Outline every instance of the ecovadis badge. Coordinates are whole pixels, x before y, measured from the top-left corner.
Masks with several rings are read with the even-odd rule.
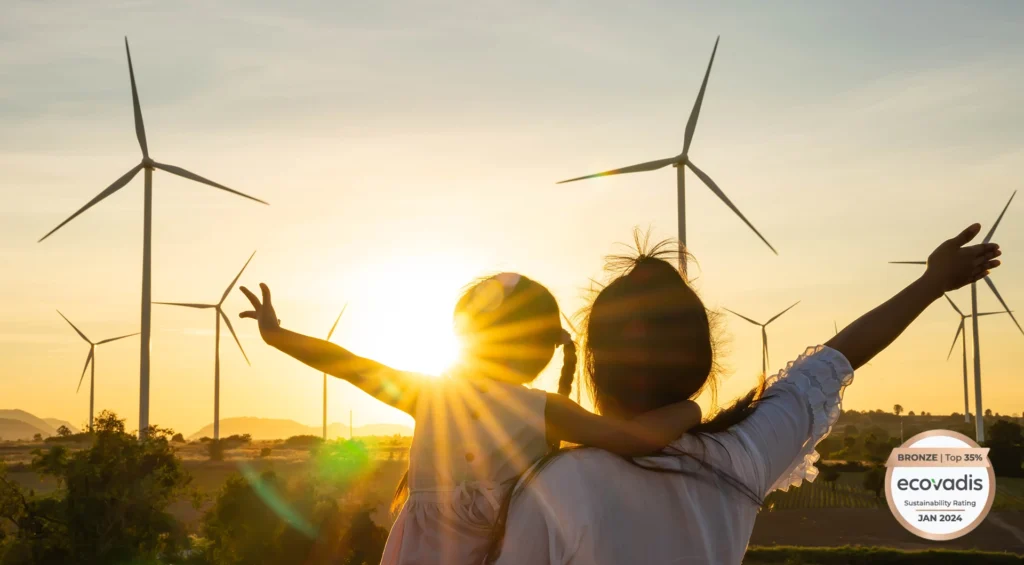
[[[892,452],[886,464],[887,469],[885,486],[888,505],[898,522],[909,531],[922,538],[938,541],[952,540],[967,534],[979,525],[989,513],[995,497],[995,475],[988,458],[988,450],[962,434],[946,430],[932,430],[914,436]]]

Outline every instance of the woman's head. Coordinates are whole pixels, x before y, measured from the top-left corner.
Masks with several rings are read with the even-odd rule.
[[[585,363],[595,403],[602,412],[629,416],[695,396],[710,384],[714,391],[715,359],[711,323],[704,304],[675,267],[663,258],[670,255],[665,242],[647,250],[638,237],[639,254],[635,257],[616,258],[611,265],[619,267],[621,274],[598,293],[590,309],[585,326]]]
[[[468,288],[456,304],[454,315],[456,332],[461,341],[466,362],[489,377],[519,383],[531,382],[550,361],[556,347],[565,341],[557,301],[546,287],[524,276],[514,273],[502,273],[479,281]]]

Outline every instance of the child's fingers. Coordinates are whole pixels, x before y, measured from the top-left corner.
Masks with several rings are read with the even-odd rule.
[[[988,276],[989,271],[985,270],[975,274],[967,284],[971,284],[976,282]]]
[[[239,318],[245,318],[258,319],[257,313],[254,311],[246,311],[239,313]]]
[[[271,307],[272,302],[271,301],[271,294],[268,286],[264,283],[260,283],[260,287],[262,292],[263,304],[267,307]]]
[[[244,286],[240,286],[240,290],[247,298],[255,310],[256,308],[257,312],[261,307],[260,301],[256,297],[251,291]]]
[[[985,253],[975,257],[974,264],[977,266],[992,260],[998,257],[1002,254],[1000,250],[996,250],[991,252]]]

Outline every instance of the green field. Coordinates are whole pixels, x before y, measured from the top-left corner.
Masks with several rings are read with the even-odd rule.
[[[801,487],[790,488],[788,492],[774,492],[766,498],[764,508],[769,511],[799,509],[832,508],[885,508],[887,504],[884,498],[876,498],[873,492],[864,489],[862,485],[864,473],[860,472],[840,473],[840,478],[836,481],[834,489],[819,477],[814,483],[804,483]],[[996,498],[992,510],[1024,510],[1024,478],[997,478]]]

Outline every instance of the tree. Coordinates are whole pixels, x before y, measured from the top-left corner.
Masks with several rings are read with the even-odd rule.
[[[915,412],[911,410],[911,411],[908,412],[908,416],[915,416]]]
[[[984,416],[987,417],[992,417],[992,410],[990,409],[986,409],[984,412]]]
[[[35,433],[32,440],[38,442],[43,440],[42,435],[41,433]]]
[[[177,433],[172,436],[171,441],[171,442],[176,443],[186,443],[186,441],[182,433]]]
[[[839,471],[833,466],[824,466],[820,468],[822,478],[830,487],[834,491],[836,487],[836,481],[839,479],[840,475]]]
[[[880,498],[881,492],[884,488],[885,484],[885,472],[882,467],[874,466],[865,474],[863,482],[863,487],[868,490],[874,492],[876,498]]]
[[[896,404],[895,406],[894,404],[893,410],[894,414],[898,416],[901,415],[904,409],[903,408],[900,404]]]
[[[37,563],[58,563],[70,565],[88,565],[102,563],[155,563],[159,556],[173,557],[187,546],[187,533],[167,510],[171,503],[190,493],[191,479],[168,444],[169,431],[151,425],[142,440],[124,431],[124,422],[111,412],[103,411],[94,424],[95,441],[91,447],[73,453],[60,444],[36,452],[32,468],[57,480],[57,489],[47,497],[26,496],[16,485],[0,479],[0,516],[17,526],[4,557],[4,565],[25,565]]]
[[[73,433],[66,425],[62,425],[56,429],[57,433],[59,437],[63,438],[67,438],[73,435]]]
[[[849,424],[844,427],[844,436],[855,436],[859,434],[859,431],[857,427],[851,424]]]

